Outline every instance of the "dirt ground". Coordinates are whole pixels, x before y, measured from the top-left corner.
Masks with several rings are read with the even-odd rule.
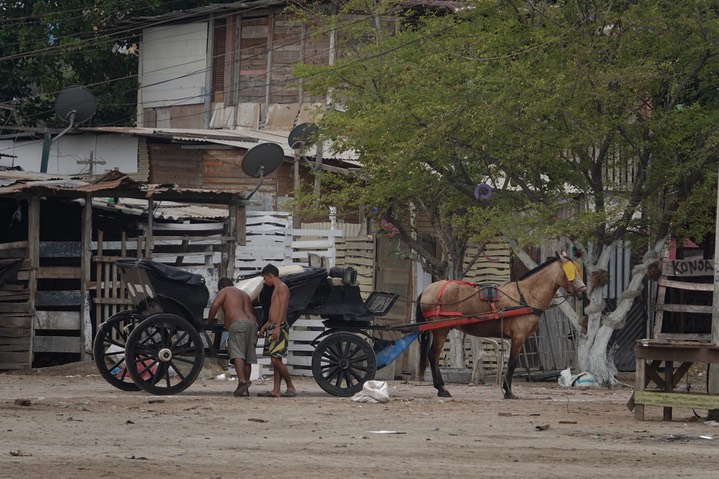
[[[92,363],[78,363],[26,373],[0,373],[0,477],[6,478],[258,478],[439,478],[443,477],[562,478],[600,477],[661,478],[716,478],[719,470],[719,428],[696,416],[693,410],[674,409],[674,421],[663,421],[661,408],[646,407],[648,420],[636,421],[625,405],[632,392],[630,387],[607,389],[564,389],[554,382],[515,381],[514,391],[521,399],[503,400],[498,386],[449,385],[453,399],[438,399],[431,384],[389,381],[390,402],[383,404],[359,403],[325,394],[311,378],[295,378],[298,397],[274,399],[257,397],[255,393],[272,388],[268,381],[253,381],[251,397],[233,398],[235,382],[215,379],[216,371],[209,367],[185,392],[172,396],[153,396],[143,392],[124,392],[111,387],[96,372]],[[708,411],[695,411],[705,417]]]

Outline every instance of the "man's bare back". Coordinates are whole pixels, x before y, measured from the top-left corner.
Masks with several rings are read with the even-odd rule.
[[[221,307],[223,311],[224,323],[224,328],[228,330],[231,323],[237,320],[248,320],[257,322],[252,309],[252,304],[251,299],[247,293],[235,287],[224,287],[218,293],[210,308],[208,319],[213,320]]]

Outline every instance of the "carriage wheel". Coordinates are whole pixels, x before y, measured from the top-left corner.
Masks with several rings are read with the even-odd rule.
[[[337,396],[350,396],[360,391],[366,381],[373,379],[376,371],[376,359],[374,351],[364,339],[354,334],[342,332],[329,335],[318,344],[312,356],[312,369],[313,375],[319,386],[328,393]]]
[[[100,326],[94,340],[93,353],[95,363],[102,377],[113,386],[124,391],[136,391],[140,390],[130,376],[125,366],[125,349],[128,336],[135,321],[132,315],[132,311],[122,311],[112,316]]]
[[[136,326],[127,340],[126,355],[126,362],[131,377],[140,388],[154,395],[169,395],[181,392],[193,383],[203,366],[204,358],[204,344],[197,330],[185,319],[174,314],[159,313],[149,317]]]

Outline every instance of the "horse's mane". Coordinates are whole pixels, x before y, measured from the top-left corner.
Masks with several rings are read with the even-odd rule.
[[[549,265],[556,261],[557,259],[556,257],[552,257],[548,259],[548,260],[529,271],[523,274],[519,279],[520,280],[524,279],[536,273],[545,268]]]

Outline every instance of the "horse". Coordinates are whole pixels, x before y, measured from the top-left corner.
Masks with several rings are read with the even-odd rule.
[[[427,324],[424,328],[425,332],[420,335],[420,377],[423,377],[429,359],[434,386],[438,391],[438,397],[452,397],[444,384],[439,368],[439,361],[448,333],[455,328],[472,336],[506,338],[512,342],[502,388],[506,399],[517,399],[512,390],[512,378],[521,351],[526,339],[534,333],[542,314],[554,298],[559,288],[563,288],[567,295],[582,299],[586,298],[586,288],[577,265],[566,257],[555,252],[555,256],[525,274],[518,281],[511,281],[493,289],[462,281],[442,280],[432,283],[423,289],[417,300],[416,323],[444,320],[451,324],[445,327],[434,328]],[[458,321],[446,321],[455,317]],[[488,292],[497,294],[484,294]]]

